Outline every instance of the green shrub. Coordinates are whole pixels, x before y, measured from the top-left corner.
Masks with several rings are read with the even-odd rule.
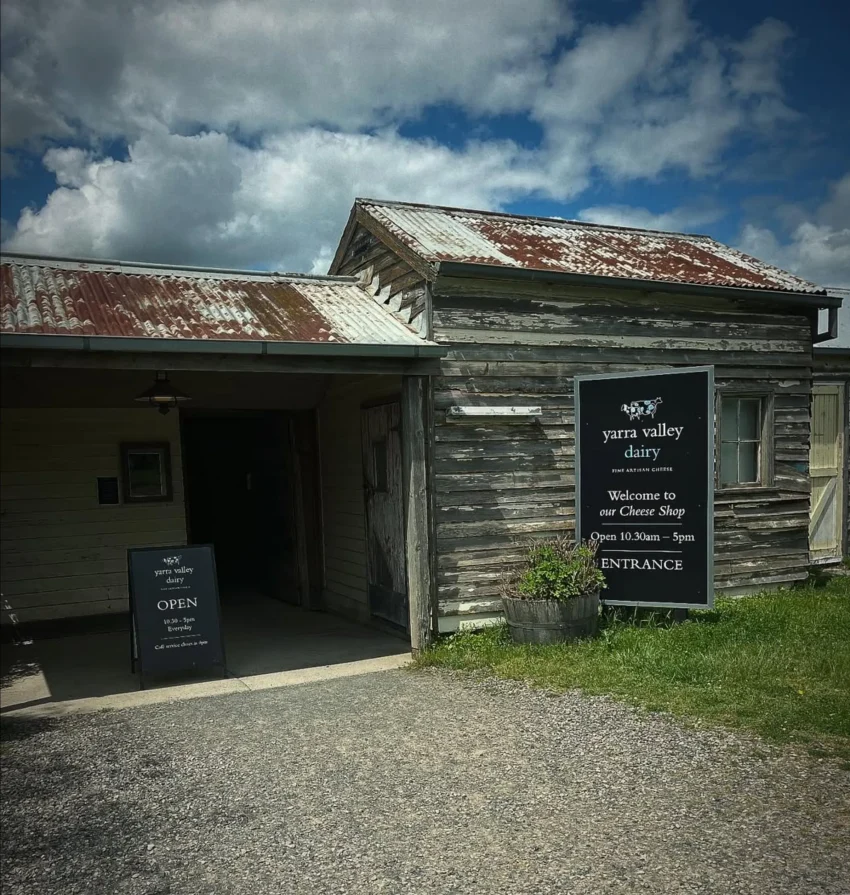
[[[577,544],[566,538],[559,538],[533,544],[528,548],[522,564],[503,580],[502,596],[519,599],[566,601],[587,594],[593,593],[606,586],[603,574],[596,564],[597,546],[595,542],[584,542]]]

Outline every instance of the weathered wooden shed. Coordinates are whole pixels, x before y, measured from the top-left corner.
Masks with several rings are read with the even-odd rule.
[[[716,384],[715,584],[722,593],[739,594],[805,579],[810,554],[812,383],[833,376],[817,355],[819,309],[833,319],[840,300],[814,285],[704,237],[409,204],[357,200],[328,277],[10,256],[2,262],[3,432],[2,458],[3,594],[23,622],[127,612],[126,548],[215,542],[223,588],[237,601],[246,590],[310,609],[325,609],[406,632],[417,649],[435,632],[483,623],[499,615],[498,580],[528,539],[575,531],[574,375],[712,365]],[[159,414],[139,399],[164,383],[191,397],[170,414]]]
[[[33,626],[128,613],[127,548],[213,542],[223,597],[259,617],[262,598],[323,610],[408,632],[407,594],[427,580],[427,533],[420,539],[416,524],[428,516],[416,507],[426,500],[424,375],[444,351],[374,301],[370,290],[353,277],[319,277],[7,255],[2,258],[2,563],[3,621]],[[154,394],[176,406],[158,414]]]
[[[493,618],[499,613],[498,584],[505,564],[517,559],[521,540],[574,531],[574,375],[713,364],[716,384],[715,586],[720,593],[739,594],[805,579],[809,562],[811,399],[815,344],[830,335],[817,330],[818,309],[827,309],[832,323],[840,301],[817,286],[706,237],[403,203],[357,199],[329,272],[357,276],[400,319],[446,349],[438,374],[429,378],[430,427],[427,446],[432,539],[433,603],[438,630],[445,631]]]

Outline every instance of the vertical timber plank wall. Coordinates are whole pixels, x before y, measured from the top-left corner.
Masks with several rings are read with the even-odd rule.
[[[844,430],[843,449],[844,489],[844,509],[842,551],[844,556],[850,555],[850,349],[816,348],[815,355],[814,382],[842,383],[844,387],[844,401],[843,412]]]
[[[843,447],[845,512],[842,551],[844,557],[850,557],[850,374],[844,381],[844,432]]]
[[[21,622],[128,611],[126,548],[186,543],[186,534],[178,414],[161,415],[148,408],[118,409],[5,409],[2,424],[2,592]],[[168,441],[171,445],[173,500],[168,502],[102,506],[97,503],[97,476],[120,476],[120,442],[125,442]]]
[[[372,375],[353,380],[349,377],[334,377],[319,407],[319,441],[321,460],[322,513],[324,536],[324,576],[323,603],[326,608],[361,621],[369,621],[366,560],[366,530],[361,443],[361,408],[363,403],[385,398],[397,399],[401,389],[401,376]]]
[[[844,557],[850,557],[850,356],[846,356],[842,365],[843,370],[844,398],[844,428],[843,451],[845,508],[842,552]]]
[[[718,590],[734,594],[806,578],[809,498],[808,457],[812,354],[809,318],[798,311],[782,313],[715,299],[464,278],[442,278],[434,285],[433,338],[452,347],[434,384],[437,584],[441,631],[496,617],[499,610],[498,587],[504,564],[519,557],[523,540],[575,532],[575,498],[573,376],[584,373],[611,373],[680,366],[714,364],[718,389],[732,388],[774,396],[773,441],[775,476],[774,486],[715,494],[715,579]],[[543,416],[536,421],[479,418],[447,422],[446,409],[452,405],[542,405]]]

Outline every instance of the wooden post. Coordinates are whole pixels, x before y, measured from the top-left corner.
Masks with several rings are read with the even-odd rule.
[[[432,633],[430,597],[431,585],[429,541],[429,499],[427,483],[427,465],[425,415],[426,378],[421,376],[403,376],[402,381],[402,454],[405,503],[405,533],[406,567],[411,644],[412,652],[417,653],[431,643]]]

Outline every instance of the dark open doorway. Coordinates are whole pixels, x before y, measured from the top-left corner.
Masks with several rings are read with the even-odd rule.
[[[210,543],[214,545],[219,582],[223,600],[249,594],[259,594],[294,604],[303,602],[299,588],[298,559],[298,521],[295,514],[293,471],[289,416],[282,413],[185,414],[182,420],[183,459],[186,493],[187,523],[190,543]]]

